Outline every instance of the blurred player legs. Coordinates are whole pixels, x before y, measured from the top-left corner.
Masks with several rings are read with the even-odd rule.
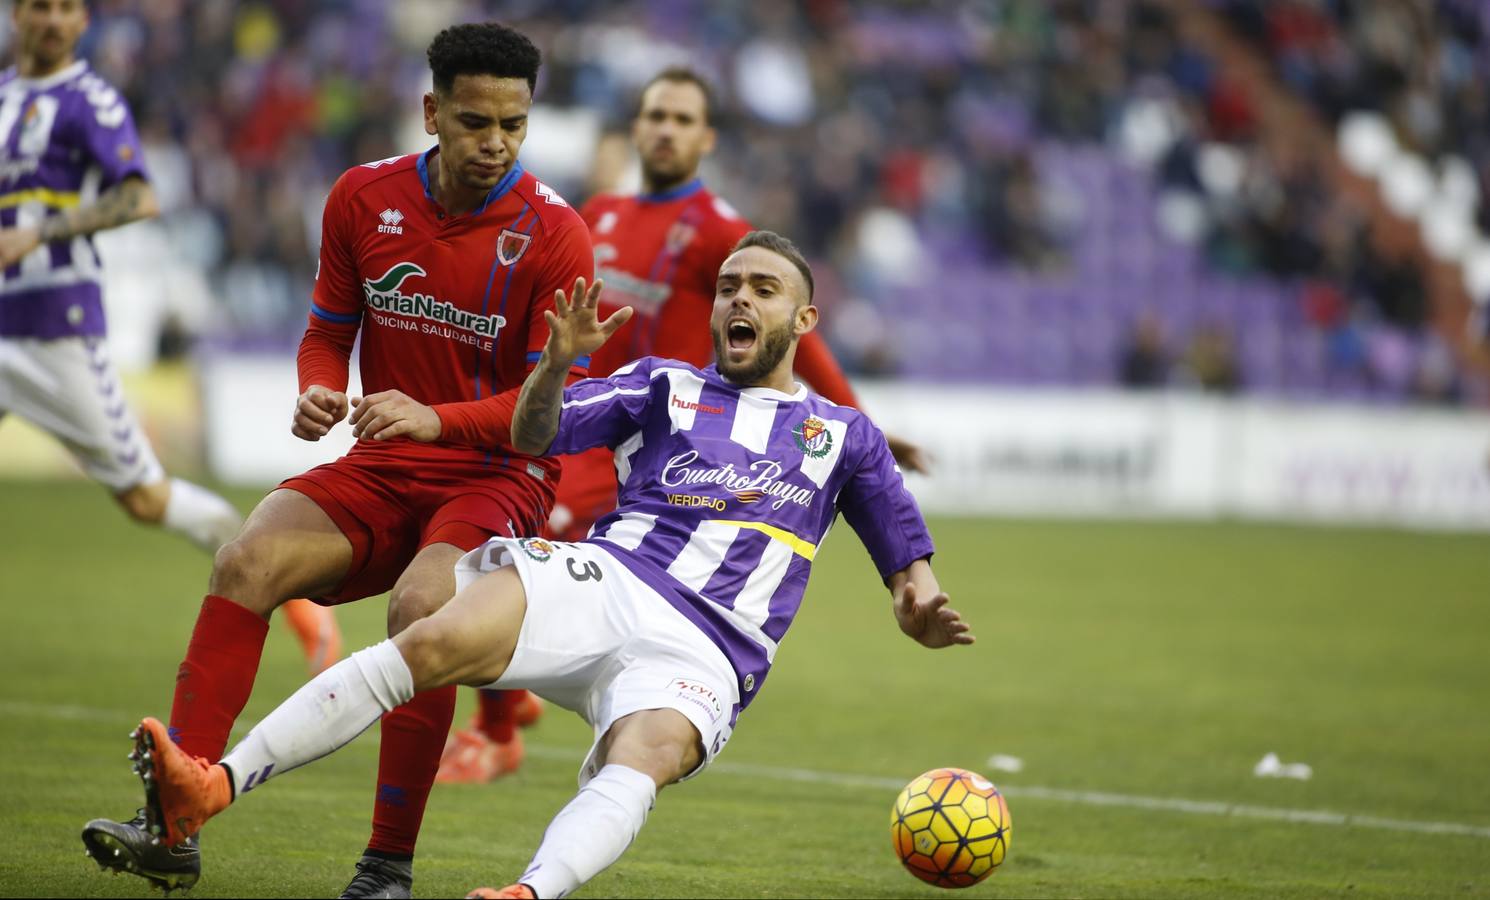
[[[449,735],[440,759],[437,783],[485,783],[518,770],[526,756],[520,729],[531,727],[543,714],[543,702],[528,690],[477,689],[477,708],[468,727]]]
[[[288,602],[282,607],[286,624],[295,634],[301,646],[307,669],[312,674],[318,674],[340,658],[342,643],[341,633],[332,610],[307,599],[296,599]]]
[[[51,434],[67,448],[85,474],[107,488],[131,520],[177,533],[211,555],[238,533],[243,518],[226,499],[187,480],[168,477],[128,404],[103,337],[68,337],[51,339],[0,337],[0,418],[11,411]],[[297,601],[287,608],[287,621],[301,642],[311,674],[319,672],[339,657],[341,638],[333,613],[307,601]]]

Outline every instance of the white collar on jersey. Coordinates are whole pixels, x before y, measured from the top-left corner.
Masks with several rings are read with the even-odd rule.
[[[799,402],[807,399],[808,393],[806,386],[796,381],[796,391],[790,394],[764,387],[745,387],[739,388],[741,394],[759,399],[792,402]],[[733,384],[726,379],[722,377],[726,384]]]
[[[703,372],[708,373],[713,373],[724,385],[736,389],[743,395],[759,399],[763,399],[790,402],[799,402],[807,399],[809,393],[805,385],[800,382],[794,382],[796,388],[794,392],[790,394],[764,387],[740,386],[733,382],[718,371],[717,363],[711,363]]]
[[[13,82],[30,89],[45,90],[63,83],[76,77],[84,72],[88,67],[86,60],[80,60],[48,76],[37,79],[23,77],[18,74]]]

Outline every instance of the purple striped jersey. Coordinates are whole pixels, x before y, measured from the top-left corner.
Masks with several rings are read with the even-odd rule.
[[[90,70],[86,62],[80,61],[42,79],[21,78],[13,67],[0,74],[0,228],[36,226],[67,209],[92,202],[98,193],[131,175],[144,176],[140,144],[128,107],[118,92]],[[80,238],[43,245],[3,272],[0,282],[0,336],[50,339],[71,336],[105,334],[100,262],[89,237]]]
[[[566,389],[557,433],[549,454],[567,454],[602,445],[614,448],[619,485],[618,509],[598,521],[587,540],[605,549],[700,628],[729,658],[740,681],[742,708],[757,694],[782,639],[801,605],[814,555],[840,512],[857,533],[884,578],[933,553],[933,544],[916,503],[905,488],[883,435],[861,412],[826,401],[801,387],[792,395],[764,388],[742,388],[724,380],[713,366],[702,370],[681,362],[648,357],[625,366],[609,378],[582,380]]]

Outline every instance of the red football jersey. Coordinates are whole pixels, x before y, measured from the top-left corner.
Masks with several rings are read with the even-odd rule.
[[[604,315],[629,304],[636,310],[633,318],[595,354],[590,367],[591,375],[605,377],[632,360],[649,355],[680,360],[702,368],[712,361],[714,353],[709,324],[719,268],[740,238],[753,228],[726,202],[709,191],[699,178],[665,192],[629,196],[599,195],[582,206],[581,215],[592,231],[597,276],[606,283],[601,305]],[[855,396],[821,337],[814,331],[799,342],[795,369],[819,394],[840,405],[858,405]]]
[[[437,410],[443,423],[442,440],[427,445],[400,438],[385,442],[359,441],[350,452],[387,454],[392,464],[487,458],[495,465],[524,467],[549,492],[558,467],[551,459],[524,457],[466,426],[514,396],[545,345],[548,331],[543,315],[558,288],[568,291],[577,277],[593,278],[593,257],[586,225],[558,194],[516,164],[473,213],[451,217],[434,201],[429,186],[429,166],[438,148],[428,152],[369,163],[349,170],[336,182],[325,205],[320,261],[308,326],[298,355],[301,391],[313,383],[345,391],[350,350],[359,331],[361,384],[367,393],[396,389]],[[583,377],[588,361],[581,359],[571,375]],[[493,403],[493,395],[511,394]]]
[[[635,316],[594,355],[592,374],[605,377],[629,361],[652,354],[705,366],[714,356],[708,325],[719,267],[737,241],[752,228],[726,202],[710,193],[698,179],[664,193],[630,196],[600,195],[587,202],[580,211],[594,242],[596,273],[606,283],[601,305],[608,312],[629,305],[635,309]]]

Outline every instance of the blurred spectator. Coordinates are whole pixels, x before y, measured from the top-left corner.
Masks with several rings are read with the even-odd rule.
[[[1192,384],[1204,391],[1232,395],[1242,387],[1233,341],[1230,335],[1219,327],[1208,326],[1200,329],[1194,334],[1182,360],[1185,383]]]
[[[1135,324],[1122,355],[1119,374],[1119,383],[1125,387],[1139,389],[1164,387],[1169,381],[1169,361],[1164,339],[1163,324],[1153,312],[1146,312]]]
[[[1461,401],[1462,394],[1455,362],[1451,350],[1441,341],[1435,339],[1429,341],[1419,361],[1412,385],[1413,396],[1420,402],[1441,405],[1455,405]]]

